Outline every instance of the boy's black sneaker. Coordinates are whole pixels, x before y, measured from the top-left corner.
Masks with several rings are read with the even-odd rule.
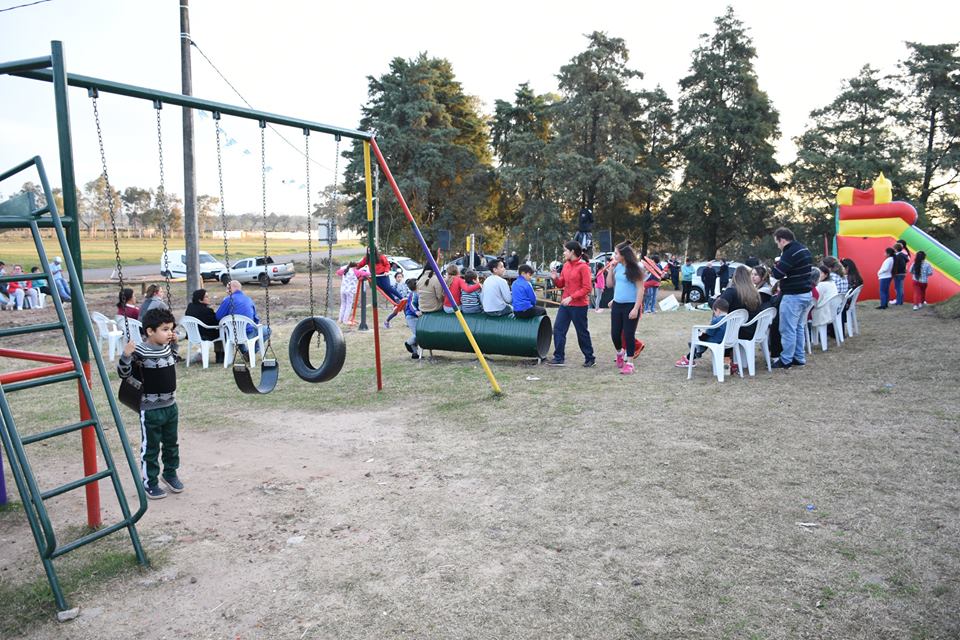
[[[404,341],[404,345],[407,351],[412,354],[414,353],[414,349],[413,348],[409,343],[405,342]]]
[[[155,500],[162,499],[167,497],[167,493],[158,485],[150,485],[145,487],[145,492],[148,499]]]
[[[772,363],[771,368],[774,369],[783,369],[785,370],[790,368],[793,364],[785,364],[779,357]]]
[[[162,476],[161,479],[164,484],[168,487],[171,492],[175,493],[179,493],[184,490],[184,486],[182,482],[175,476],[171,477]]]
[[[555,357],[546,361],[546,364],[550,366],[565,366],[565,361],[561,359]]]
[[[584,368],[591,368],[595,366],[596,365],[596,361],[595,357],[590,359],[586,360],[583,365]]]
[[[800,367],[805,366],[806,362],[797,361],[793,361],[791,365],[791,366],[795,366]]]

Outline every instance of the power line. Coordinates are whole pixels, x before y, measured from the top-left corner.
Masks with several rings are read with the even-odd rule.
[[[193,39],[185,36],[189,38],[191,44],[218,75],[249,108],[254,109],[252,105],[224,75],[202,50]],[[267,126],[277,135],[300,155],[306,158],[305,153],[295,145],[276,129],[272,124],[268,123]],[[332,173],[334,170],[310,157],[310,162]],[[336,184],[338,177],[334,175],[334,181]],[[45,2],[51,0],[41,0]]]
[[[14,6],[6,8],[0,9],[0,12],[4,12],[13,10],[32,6],[52,1],[53,0],[37,0],[34,2],[28,3]]]

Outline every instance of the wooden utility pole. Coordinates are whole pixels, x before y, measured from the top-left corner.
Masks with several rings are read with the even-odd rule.
[[[201,280],[199,266],[199,249],[197,215],[196,175],[194,161],[194,126],[192,108],[183,107],[182,115],[183,121],[184,187],[184,229],[187,266],[187,293],[201,288]],[[181,55],[182,95],[192,96],[191,43],[189,20],[189,0],[177,0],[180,8],[180,33]]]

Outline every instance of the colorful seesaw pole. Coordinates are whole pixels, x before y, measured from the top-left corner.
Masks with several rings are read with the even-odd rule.
[[[500,395],[502,391],[496,379],[465,320],[461,311],[446,283],[429,247],[425,241],[379,148],[375,138],[371,138],[369,143],[364,143],[365,158],[367,159],[368,219],[372,220],[370,193],[370,187],[368,147],[372,146],[380,167],[384,173],[404,213],[411,225],[414,234],[422,248],[428,262],[437,276],[447,298],[454,305],[455,314],[489,380],[495,394]]]
[[[366,140],[363,144],[367,218],[368,222],[369,266],[372,272],[372,286],[370,287],[372,302],[374,332],[377,385],[378,392],[383,389],[382,377],[381,356],[380,344],[376,277],[377,255],[373,209],[370,149],[370,145]]]

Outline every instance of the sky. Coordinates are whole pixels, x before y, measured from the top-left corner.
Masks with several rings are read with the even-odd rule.
[[[495,0],[474,4],[419,0],[338,2],[221,0],[190,1],[194,96],[242,106],[242,101],[200,54],[198,47],[254,108],[347,128],[357,128],[370,77],[383,75],[394,57],[412,58],[422,52],[449,60],[466,93],[478,97],[489,115],[497,99],[511,100],[518,85],[527,81],[538,93],[557,91],[556,72],[587,46],[585,34],[598,30],[624,39],[631,53],[630,65],[644,74],[635,89],[662,86],[675,101],[701,34],[714,32],[714,19],[731,6],[754,41],[759,86],[768,93],[781,118],[780,162],[793,160],[793,138],[803,133],[810,111],[828,104],[865,63],[888,73],[907,55],[905,40],[929,44],[960,41],[960,3],[917,0],[886,10],[875,2],[835,0],[792,3],[761,0],[658,2],[507,2]],[[49,55],[51,39],[63,41],[68,72],[174,92],[180,91],[179,0],[55,0],[0,13],[0,62]],[[5,169],[35,155],[42,156],[55,186],[59,181],[52,87],[47,83],[0,75],[0,168]],[[159,183],[156,117],[150,102],[102,93],[99,104],[111,185],[153,187]],[[259,132],[256,123],[225,117],[222,123],[229,146],[223,149],[224,199],[227,213],[260,212]],[[302,133],[297,129],[267,132],[267,211],[302,215],[307,211]],[[78,183],[94,179],[101,172],[92,109],[85,90],[71,89],[71,118]],[[168,107],[161,111],[167,190],[183,194],[180,108]],[[198,192],[216,195],[219,190],[212,119],[195,117]],[[311,184],[313,192],[334,181],[335,168],[344,171],[330,136],[311,135]],[[20,182],[0,184],[0,198],[19,190]],[[32,0],[0,0],[2,9]]]

